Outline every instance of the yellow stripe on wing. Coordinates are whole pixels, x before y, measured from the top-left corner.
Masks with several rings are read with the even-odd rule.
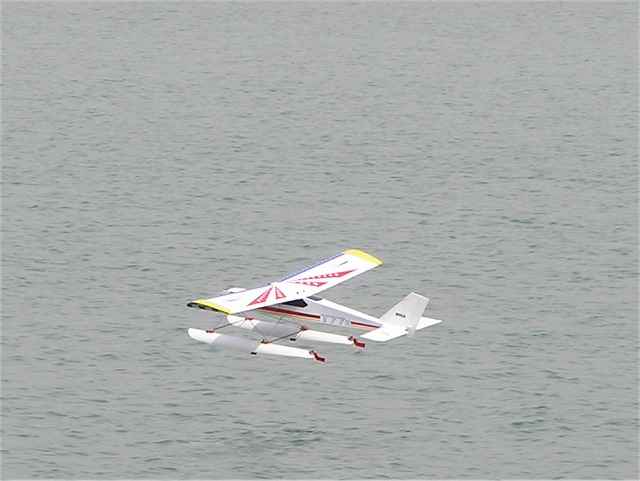
[[[382,263],[380,260],[369,254],[363,251],[356,249],[349,249],[343,252],[345,254],[350,254],[356,256],[373,263],[378,264],[376,265],[381,265]]]
[[[213,310],[221,312],[227,314],[233,314],[233,312],[217,304],[210,302],[206,300],[197,300],[188,303],[187,306],[190,307],[197,307],[202,309]]]

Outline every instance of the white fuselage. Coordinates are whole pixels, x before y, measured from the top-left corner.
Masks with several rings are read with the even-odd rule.
[[[300,322],[316,322],[329,325],[370,330],[378,328],[382,325],[378,319],[372,316],[325,299],[314,296],[296,301],[264,307],[251,312],[265,314],[273,318],[287,318],[294,319]]]

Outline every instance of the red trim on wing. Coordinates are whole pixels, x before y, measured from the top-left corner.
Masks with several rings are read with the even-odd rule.
[[[317,281],[299,280],[301,281],[291,281],[289,282],[293,283],[310,286],[315,287],[320,287],[327,283],[325,280],[325,282]]]
[[[328,282],[326,281],[320,281],[324,279],[329,279],[340,278],[355,271],[355,269],[351,270],[318,275],[287,281],[293,283],[318,287],[322,286]]]
[[[274,287],[269,287],[266,291],[261,294],[254,300],[250,303],[247,305],[252,305],[262,303],[264,303],[267,299],[273,288]]]

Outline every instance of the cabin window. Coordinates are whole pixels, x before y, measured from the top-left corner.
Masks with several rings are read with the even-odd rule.
[[[288,305],[297,307],[304,308],[308,306],[308,304],[302,299],[296,299],[298,300],[294,300],[282,303],[285,305]]]

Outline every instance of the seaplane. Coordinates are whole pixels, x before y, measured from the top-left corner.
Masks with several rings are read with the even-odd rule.
[[[235,287],[227,289],[214,297],[188,302],[188,307],[226,314],[226,321],[220,321],[214,329],[188,328],[188,335],[195,340],[212,345],[242,349],[254,355],[265,354],[311,359],[321,362],[327,360],[315,351],[276,343],[285,340],[305,343],[322,342],[350,345],[359,348],[365,348],[365,342],[356,337],[310,329],[307,324],[312,322],[334,327],[368,330],[360,338],[382,343],[402,336],[412,336],[416,331],[441,323],[441,320],[422,317],[430,299],[412,292],[379,318],[316,296],[321,292],[381,265],[382,261],[359,249],[349,249],[269,284],[249,289]],[[219,331],[230,327],[251,331],[262,339],[257,340],[229,335]]]

